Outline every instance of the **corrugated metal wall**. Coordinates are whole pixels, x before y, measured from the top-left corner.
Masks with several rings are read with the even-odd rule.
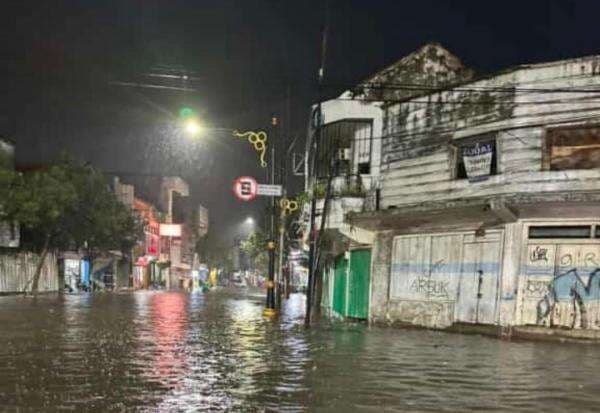
[[[31,290],[31,282],[40,258],[37,254],[20,252],[18,253],[6,253],[0,254],[0,293],[16,293]],[[50,252],[46,257],[39,283],[39,291],[58,291],[58,268],[56,255]]]

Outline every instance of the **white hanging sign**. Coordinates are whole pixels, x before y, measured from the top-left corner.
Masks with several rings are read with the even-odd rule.
[[[265,196],[281,196],[282,194],[282,186],[280,185],[274,185],[258,184],[258,195]]]
[[[472,145],[466,146],[462,148],[462,153],[464,165],[468,179],[472,182],[482,181],[487,179],[491,173],[493,150],[493,143],[491,142],[481,143],[479,142]]]

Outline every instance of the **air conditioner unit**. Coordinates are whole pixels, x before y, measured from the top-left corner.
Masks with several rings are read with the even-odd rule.
[[[351,149],[349,148],[344,148],[342,149],[338,149],[338,160],[350,160],[351,158]]]

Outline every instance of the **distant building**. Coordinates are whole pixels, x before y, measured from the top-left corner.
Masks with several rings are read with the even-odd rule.
[[[11,170],[15,169],[15,144],[10,139],[0,136],[0,169],[6,169]]]
[[[18,223],[14,222],[0,222],[0,247],[13,248],[18,248],[20,244],[20,229]],[[0,170],[15,170],[15,144],[9,139],[0,136]]]
[[[197,224],[198,236],[201,237],[205,236],[208,232],[209,228],[209,216],[208,209],[201,205],[198,205],[197,214]]]
[[[135,192],[134,185],[122,183],[119,177],[112,177],[112,188],[118,200],[129,209],[133,209],[134,205]]]
[[[159,275],[159,269],[156,265],[160,255],[161,249],[159,229],[160,225],[159,218],[156,209],[149,203],[139,198],[134,198],[133,208],[143,222],[144,226],[144,239],[134,249],[134,263],[133,286],[136,288],[149,288],[151,284],[160,282]]]

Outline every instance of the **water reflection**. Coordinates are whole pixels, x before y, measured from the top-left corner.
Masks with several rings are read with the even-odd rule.
[[[151,292],[67,296],[62,299],[50,296],[40,297],[36,302],[19,297],[0,297],[0,405],[3,411],[48,410],[103,411],[303,411],[508,411],[595,411],[600,401],[600,356],[595,346],[545,343],[511,343],[475,336],[452,335],[426,331],[409,331],[325,322],[310,330],[303,327],[304,297],[298,294],[285,303],[280,318],[274,322],[262,318],[263,294],[222,291],[203,294]]]

